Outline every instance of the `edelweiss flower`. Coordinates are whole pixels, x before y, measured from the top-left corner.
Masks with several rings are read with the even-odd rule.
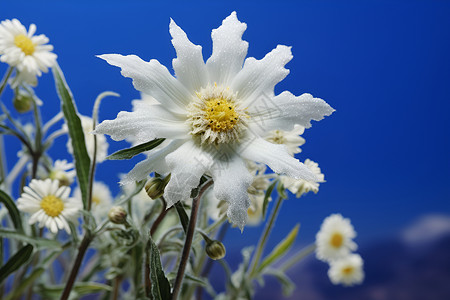
[[[270,131],[266,136],[265,139],[270,142],[277,144],[282,144],[287,147],[288,151],[292,156],[297,153],[301,153],[301,147],[305,142],[304,138],[300,136],[304,132],[304,128],[299,125],[295,125],[293,130],[289,131],[277,130]]]
[[[346,286],[351,286],[356,284],[360,284],[364,280],[363,261],[360,255],[356,254],[351,254],[342,258],[331,262],[330,264],[330,268],[328,272],[328,276],[333,284],[342,284]]]
[[[33,224],[39,221],[39,227],[47,227],[51,232],[55,233],[60,229],[65,229],[69,234],[70,232],[69,221],[76,222],[79,210],[81,210],[82,206],[81,202],[73,198],[69,198],[70,188],[66,186],[59,187],[59,182],[56,180],[47,179],[43,181],[34,179],[30,182],[29,186],[24,187],[24,192],[17,201],[19,210],[32,214],[29,220],[29,224]]]
[[[110,191],[109,187],[105,184],[101,182],[94,182],[93,186],[92,203],[92,213],[98,222],[99,221],[106,218],[107,214],[113,203],[113,198]],[[73,197],[81,201],[82,197],[79,187],[78,186],[74,193]]]
[[[83,115],[79,115],[81,122],[82,128],[84,133],[85,139],[86,148],[89,156],[92,160],[94,149],[94,137],[92,133],[93,129],[93,122],[92,118]],[[97,152],[96,159],[98,163],[103,162],[106,158],[109,145],[104,135],[97,135]],[[67,146],[68,152],[72,154],[73,150],[70,138],[66,146]],[[65,124],[63,126],[67,131],[67,125]]]
[[[76,175],[76,171],[74,169],[74,164],[72,163],[68,163],[67,160],[56,160],[54,163],[53,167],[49,173],[48,177],[54,180],[58,180],[61,185],[65,185],[70,186],[73,182]]]
[[[348,218],[344,218],[339,214],[333,214],[326,218],[323,222],[319,231],[316,236],[316,256],[319,260],[326,261],[330,261],[347,256],[352,251],[356,250],[357,246],[352,240],[356,235],[356,233]]]
[[[319,168],[318,163],[308,159],[306,159],[304,163],[316,176],[317,180],[316,182],[300,179],[296,179],[291,177],[282,175],[280,179],[285,188],[286,188],[291,192],[296,195],[297,198],[301,197],[302,195],[312,191],[316,194],[318,192],[320,183],[325,182],[324,178],[324,174],[321,173],[321,169]]]
[[[137,164],[124,180],[124,184],[143,179],[151,172],[155,171],[162,174],[171,173],[171,179],[165,190],[165,198],[170,206],[177,202],[189,199],[191,190],[197,186],[202,175],[206,173],[214,179],[214,196],[229,203],[227,215],[231,221],[242,229],[247,219],[247,210],[250,205],[247,189],[251,185],[253,178],[247,169],[244,160],[254,161],[268,165],[274,172],[311,181],[317,181],[316,177],[307,167],[291,156],[285,146],[271,143],[263,138],[271,130],[292,130],[295,123],[309,129],[311,120],[320,120],[334,111],[326,102],[307,94],[296,97],[289,92],[274,95],[274,86],[290,72],[283,66],[292,59],[290,47],[280,45],[262,59],[248,58],[244,61],[249,44],[241,39],[247,24],[239,22],[234,12],[225,19],[220,27],[212,31],[213,53],[205,63],[202,56],[202,48],[190,42],[183,30],[171,20],[169,29],[177,55],[173,62],[176,78],[156,60],[146,62],[134,55],[124,56],[116,54],[101,55],[107,62],[122,69],[122,75],[132,78],[136,89],[155,98],[160,103],[156,105],[141,105],[139,110],[132,112],[120,112],[115,120],[104,121],[96,128],[96,133],[108,134],[115,140],[122,140],[133,135],[141,143],[157,138],[166,138],[173,141],[161,150],[152,152],[147,159]]]
[[[11,67],[17,67],[18,75],[13,81],[15,87],[22,82],[25,82],[32,85],[36,85],[37,81],[36,76],[41,76],[42,72],[48,72],[48,68],[52,67],[55,63],[57,58],[56,54],[52,53],[53,46],[47,44],[49,40],[44,34],[34,36],[36,29],[35,24],[31,24],[28,31],[17,19],[5,20],[0,23],[0,61],[8,63]]]

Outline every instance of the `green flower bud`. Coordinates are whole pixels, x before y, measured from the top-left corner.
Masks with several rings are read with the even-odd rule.
[[[16,110],[20,113],[24,113],[30,111],[32,107],[33,102],[32,95],[31,95],[27,92],[21,89],[19,89],[15,94],[14,101],[13,99],[13,104]]]
[[[211,241],[207,242],[206,248],[206,252],[209,257],[214,260],[218,260],[223,258],[225,256],[226,252],[225,246],[220,241],[216,240],[209,240]]]
[[[108,215],[108,217],[111,222],[117,224],[124,224],[126,221],[127,213],[122,207],[118,206],[114,206],[109,210]]]
[[[170,174],[163,179],[159,177],[155,177],[148,181],[145,187],[146,192],[151,199],[156,199],[160,197],[164,194],[164,190],[170,179]]]

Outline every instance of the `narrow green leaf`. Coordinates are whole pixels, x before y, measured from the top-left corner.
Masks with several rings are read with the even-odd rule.
[[[9,294],[8,295],[5,300],[16,299],[22,294],[27,287],[28,286],[38,278],[45,270],[45,268],[41,267],[39,267],[34,269],[28,277],[21,281],[19,285]]]
[[[283,272],[278,270],[270,269],[266,269],[264,273],[270,275],[271,275],[278,279],[278,280],[282,286],[282,292],[285,297],[287,297],[291,296],[295,288],[295,285],[289,277]]]
[[[287,199],[288,198],[286,194],[286,191],[284,185],[280,182],[277,186],[277,190],[279,197],[283,199]]]
[[[8,211],[13,223],[15,228],[20,232],[23,232],[22,222],[20,214],[14,202],[8,194],[7,194],[2,190],[0,190],[0,202],[4,203],[4,204]]]
[[[78,282],[74,284],[73,291],[77,296],[82,296],[84,295],[97,293],[105,291],[113,291],[111,286],[95,282]],[[58,299],[63,291],[65,286],[63,285],[39,285],[38,288],[39,293],[47,299]]]
[[[152,149],[156,147],[162,143],[165,139],[163,138],[158,138],[151,141],[126,149],[123,149],[116,152],[106,157],[106,159],[113,160],[121,160],[130,159],[135,156],[141,153]]]
[[[258,273],[259,272],[274,262],[278,259],[281,258],[282,255],[286,253],[293,244],[297,236],[300,225],[301,224],[297,224],[290,232],[272,251],[262,262],[258,269]]]
[[[27,262],[32,254],[33,250],[33,246],[29,244],[23,247],[10,258],[0,269],[0,283],[2,283],[8,276],[14,272],[21,266]]]
[[[86,149],[84,133],[81,124],[73,98],[72,94],[66,82],[63,74],[59,66],[56,63],[56,66],[52,68],[54,78],[57,92],[61,101],[61,105],[68,128],[71,140],[77,176],[78,181],[82,196],[84,208],[87,208],[87,200],[88,194],[87,190],[88,184],[90,165],[90,159]]]
[[[61,247],[60,243],[56,240],[51,240],[43,238],[35,237],[30,237],[24,234],[16,232],[16,231],[5,229],[0,229],[0,237],[5,238],[15,239],[18,240],[34,245],[38,247],[47,248],[59,248]]]
[[[176,209],[178,214],[183,228],[185,233],[186,233],[188,228],[189,218],[184,208],[182,203],[178,202],[174,205]]]
[[[154,300],[162,300],[171,299],[171,288],[170,284],[163,271],[160,258],[160,254],[158,248],[149,236],[148,247],[148,251],[147,255],[149,255],[150,259],[150,269],[151,289],[151,293]]]
[[[262,208],[263,219],[265,218],[267,210],[269,199],[271,195],[273,190],[275,187],[278,181],[276,180],[274,181],[273,181],[266,191],[263,203],[263,210]]]

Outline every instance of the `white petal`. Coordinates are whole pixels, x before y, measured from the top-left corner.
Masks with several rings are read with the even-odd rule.
[[[292,59],[291,47],[279,45],[261,60],[257,60],[253,57],[247,58],[242,69],[235,77],[232,82],[231,87],[233,90],[238,92],[238,96],[243,102],[244,107],[251,105],[260,98],[272,97],[275,85],[282,80],[289,74],[289,71],[283,67]]]
[[[298,179],[303,179],[309,181],[317,182],[319,180],[314,173],[298,160],[291,156],[289,154],[285,145],[275,144],[269,142],[261,138],[255,138],[249,141],[241,143],[241,147],[237,149],[237,153],[249,160],[259,162],[268,165],[274,172]]]
[[[211,82],[216,82],[227,87],[236,74],[241,70],[243,62],[248,50],[248,42],[242,40],[242,36],[247,27],[246,23],[242,23],[237,19],[236,12],[234,12],[225,19],[220,27],[212,31],[213,49],[211,57],[207,60],[206,64]]]
[[[136,181],[139,181],[146,178],[149,174],[153,172],[157,172],[162,174],[167,173],[168,168],[165,161],[165,157],[170,153],[179,147],[184,141],[173,141],[168,145],[160,150],[152,152],[149,154],[148,158],[140,162],[122,179],[121,184],[123,185],[133,183]]]
[[[248,111],[251,117],[248,121],[252,129],[254,129],[258,132],[265,132],[277,129],[287,131],[293,130],[295,123],[307,128],[311,127],[311,120],[319,121],[333,113],[335,110],[322,99],[316,98],[309,94],[303,94],[297,98],[289,92],[285,91],[279,95],[272,98],[266,98],[265,100],[259,99],[258,103],[249,107]]]
[[[214,181],[214,194],[217,199],[226,201],[229,205],[227,213],[229,220],[236,225],[242,230],[247,221],[247,211],[250,205],[250,202],[247,190],[253,181],[253,177],[249,172],[240,156],[234,155],[229,161],[216,163],[211,170]]]
[[[207,84],[207,71],[202,54],[202,47],[194,44],[190,42],[185,32],[171,19],[170,26],[170,33],[172,37],[172,42],[177,54],[177,58],[173,60],[172,64],[177,78],[189,91],[198,91]]]
[[[146,62],[134,55],[123,56],[118,54],[104,54],[97,57],[104,59],[110,64],[121,68],[121,74],[126,77],[132,78],[134,87],[138,90],[152,96],[166,108],[172,111],[180,113],[185,113],[186,107],[190,101],[192,96],[180,82],[171,75],[167,69],[156,60],[150,60],[150,62]]]
[[[212,165],[213,159],[212,155],[204,151],[200,148],[191,140],[189,140],[173,152],[166,156],[166,161],[171,173],[171,178],[165,190],[164,195],[165,198],[169,207],[179,201],[189,200],[192,189],[198,186],[201,177],[210,167]]]
[[[104,121],[96,127],[94,133],[101,134],[106,134],[110,135],[112,139],[117,141],[132,137],[134,141],[139,143],[146,142],[156,138],[167,138],[174,139],[186,137],[190,129],[184,121],[165,109],[162,105],[140,105],[140,109],[132,112],[120,112],[116,119]]]

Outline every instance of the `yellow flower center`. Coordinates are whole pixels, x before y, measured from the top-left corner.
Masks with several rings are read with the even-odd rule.
[[[99,197],[95,196],[92,197],[92,202],[97,205],[99,205],[101,203],[101,199]]]
[[[44,197],[43,198],[41,202],[41,207],[48,216],[52,217],[56,217],[60,215],[64,208],[64,204],[62,200],[59,198],[53,195],[48,195]]]
[[[342,269],[342,273],[346,275],[350,275],[352,272],[353,274],[354,268],[350,266],[349,266],[347,267],[346,267]]]
[[[14,44],[19,48],[20,48],[25,55],[31,55],[33,54],[35,50],[35,46],[31,40],[30,38],[23,34],[21,34],[14,37]]]
[[[205,114],[205,118],[208,122],[207,127],[214,131],[218,132],[222,132],[230,130],[236,125],[239,116],[235,110],[235,105],[226,99],[219,98],[217,99],[211,99],[206,102],[204,110]]]
[[[344,239],[342,234],[338,233],[334,233],[331,238],[330,241],[331,246],[335,247],[336,248],[340,248],[343,244]]]

